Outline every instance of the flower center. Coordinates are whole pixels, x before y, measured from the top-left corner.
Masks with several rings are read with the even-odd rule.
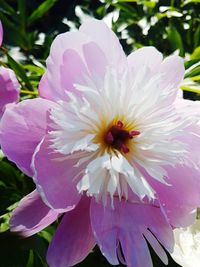
[[[107,145],[112,147],[124,153],[128,153],[129,152],[129,148],[127,146],[127,141],[135,136],[139,135],[141,133],[138,131],[128,131],[124,129],[123,128],[123,124],[121,121],[117,121],[116,125],[114,125],[109,129],[105,135],[104,140]]]

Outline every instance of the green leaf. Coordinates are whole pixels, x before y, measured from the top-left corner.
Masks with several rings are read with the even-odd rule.
[[[10,15],[12,15],[16,13],[14,9],[7,3],[6,2],[5,0],[1,0],[0,11],[6,13]]]
[[[34,264],[34,255],[33,250],[30,250],[29,255],[28,261],[26,267],[32,267]]]
[[[33,236],[28,238],[22,238],[9,232],[10,231],[7,231],[0,234],[1,259],[0,267],[47,267],[46,262],[45,264],[45,259],[47,248],[47,242],[42,238],[36,235]]]
[[[28,64],[23,66],[24,68],[25,69],[26,69],[39,75],[43,75],[45,71],[45,69],[34,65]]]
[[[112,4],[113,6],[121,11],[123,11],[129,19],[132,18],[135,20],[138,19],[139,16],[138,15],[135,9],[136,8],[134,8],[130,5],[128,3],[122,2],[117,1],[115,4],[115,2]]]
[[[156,1],[144,1],[144,3],[143,4],[147,7],[153,9],[156,5]]]
[[[192,86],[188,85],[187,86],[183,85],[179,87],[184,91],[190,92],[198,94],[200,94],[200,87],[196,86]]]
[[[198,66],[194,68],[188,73],[186,73],[185,78],[188,78],[200,75],[200,66]]]
[[[24,32],[20,31],[19,26],[20,25],[16,25],[10,18],[9,16],[9,20],[4,14],[0,12],[0,18],[2,21],[5,29],[9,32],[12,39],[14,43],[21,47],[25,49],[27,48],[27,36]],[[14,18],[14,15],[13,16]]]
[[[28,25],[30,25],[36,20],[42,17],[50,8],[54,6],[54,4],[58,1],[56,0],[47,0],[40,5],[39,6],[30,16],[28,19]]]
[[[196,59],[200,60],[200,46],[198,47],[197,47],[191,55],[191,57],[190,55],[191,60],[195,60]]]
[[[137,2],[139,0],[118,0],[118,2]]]
[[[40,232],[39,235],[49,242],[50,242],[52,238],[52,234],[47,231],[44,230]]]
[[[8,54],[7,55],[8,61],[11,67],[17,75],[18,76],[20,77],[27,87],[27,88],[31,90],[33,89],[31,84],[27,76],[25,71],[21,65],[17,62]]]
[[[200,62],[200,57],[198,58],[199,57],[192,59],[188,61],[187,61],[184,63],[185,67],[186,70],[191,67],[195,64],[199,62]]]
[[[5,27],[12,30],[13,31],[17,34],[17,32],[16,25],[2,13],[0,11],[0,19],[2,20]],[[18,39],[18,36],[16,36],[14,37]]]
[[[178,48],[179,52],[179,55],[182,56],[184,55],[184,49],[182,39],[180,34],[175,27],[176,26],[171,25],[168,29],[168,39],[170,43],[173,50],[177,50]]]
[[[196,30],[194,36],[194,48],[195,48],[200,45],[200,25],[199,25]]]
[[[188,4],[193,3],[200,3],[200,0],[187,0],[183,2],[182,7]]]
[[[191,80],[194,81],[200,81],[200,75],[195,76],[191,77]]]
[[[18,0],[18,9],[20,18],[19,22],[20,22],[21,29],[24,31],[25,31],[26,21],[26,1],[24,0]]]

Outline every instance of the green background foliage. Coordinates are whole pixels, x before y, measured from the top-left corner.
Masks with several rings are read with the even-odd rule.
[[[58,0],[0,0],[0,18],[4,27],[4,39],[3,46],[0,50],[0,65],[8,66],[14,70],[21,85],[21,100],[37,96],[38,83],[45,70],[45,60],[48,56],[50,45],[57,34],[76,28],[88,17],[103,18],[110,24],[117,35],[127,54],[134,50],[143,46],[153,45],[165,55],[174,53],[184,57],[186,70],[185,80],[181,87],[184,92],[184,97],[194,100],[200,100],[200,0],[163,0],[159,1],[153,0],[149,1],[141,0],[91,0],[74,1]],[[8,223],[10,214],[21,198],[33,190],[34,186],[32,180],[19,171],[15,165],[7,160],[4,156],[0,154],[0,267],[43,267],[47,266],[45,259],[46,250],[57,225],[58,221],[30,238],[24,239],[10,233]],[[77,266],[96,266],[103,267],[110,266],[96,247],[85,260]],[[152,251],[153,262],[155,267],[164,266]],[[170,259],[169,267],[179,266]]]

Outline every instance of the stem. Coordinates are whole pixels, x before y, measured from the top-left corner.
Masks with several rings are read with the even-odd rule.
[[[2,49],[3,53],[7,54],[8,52],[8,51],[5,47],[1,46],[0,49],[1,51]]]
[[[184,91],[187,91],[195,93],[200,94],[200,89],[198,89],[190,87],[184,86],[180,86],[180,89]]]
[[[37,96],[38,94],[38,92],[31,91],[27,90],[22,90],[24,89],[20,90],[21,93],[33,95]]]

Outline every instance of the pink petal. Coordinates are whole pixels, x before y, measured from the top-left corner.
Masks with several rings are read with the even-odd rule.
[[[77,93],[74,89],[74,83],[80,82],[87,86],[85,75],[97,73],[101,76],[104,74],[107,62],[113,66],[117,67],[119,71],[122,70],[126,62],[126,57],[116,35],[108,28],[104,22],[93,19],[83,24],[77,32],[69,32],[58,35],[52,44],[49,56],[47,60],[47,70],[44,77],[41,81],[39,87],[40,96],[46,98],[53,100],[63,99],[64,101],[67,97],[65,91],[65,89]],[[86,66],[88,67],[89,73],[86,72]]]
[[[0,122],[0,139],[1,147],[6,156],[12,161],[16,163],[19,168],[28,175],[32,176],[32,171],[30,167],[32,156],[36,147],[46,133],[47,122],[47,118],[48,110],[53,106],[53,102],[52,102],[38,98],[39,99],[27,100],[23,101],[18,104],[11,104],[7,107],[5,112]]]
[[[135,73],[135,71],[139,71],[145,66],[152,72],[154,73],[159,70],[160,65],[162,61],[163,57],[162,54],[155,48],[150,46],[148,47],[144,47],[137,50],[131,53],[128,57],[128,62],[129,68],[133,70]]]
[[[166,263],[166,254],[156,239],[152,237],[151,232],[155,236],[164,247],[169,251],[173,251],[173,232],[170,226],[159,207],[152,204],[147,205],[142,203],[141,204],[115,200],[114,203],[114,209],[107,205],[106,208],[100,203],[98,203],[94,200],[91,203],[91,224],[98,244],[103,254],[111,264],[115,265],[119,264],[117,254],[119,254],[119,241],[120,243],[127,266],[132,267],[151,267],[152,265],[151,257],[144,237],[144,235],[164,262]],[[146,233],[150,230],[150,234]]]
[[[175,102],[177,110],[179,113],[183,118],[187,117],[189,119],[194,123],[196,128],[197,125],[196,125],[199,121],[200,107],[200,102],[198,101],[194,101],[186,99],[183,99],[183,98],[180,92],[182,92],[183,91],[179,90],[178,95]]]
[[[73,167],[77,163],[77,159],[67,159],[67,157],[57,152],[51,148],[52,143],[48,140],[47,136],[38,146],[34,154],[33,159],[32,165],[34,170],[34,180],[37,186],[39,192],[45,203],[51,208],[59,212],[63,212],[68,211],[72,209],[76,206],[79,201],[81,197],[76,188],[76,181],[74,181],[75,176],[81,171],[79,167]]]
[[[167,89],[171,91],[171,95],[168,96],[168,98],[167,102],[176,100],[176,99],[178,95],[178,88],[182,80],[183,80],[185,71],[183,58],[174,55],[166,58],[165,58],[160,66],[159,72],[161,76],[161,80],[160,87]]]
[[[94,78],[98,77],[103,79],[104,76],[106,71],[106,67],[108,64],[107,60],[104,53],[103,52],[96,43],[92,42],[88,43],[83,45],[83,51],[86,63],[87,63],[87,66],[90,73]]]
[[[88,78],[88,73],[85,65],[83,61],[79,55],[75,50],[71,49],[68,49],[64,52],[63,57],[63,61],[60,67],[61,79],[61,87],[65,90],[72,91],[73,93],[74,89],[75,91],[74,84],[78,83],[79,84],[86,84],[85,77],[87,76]],[[80,94],[79,91],[76,91],[76,94]]]
[[[82,49],[83,44],[88,42],[87,37],[77,31],[78,32],[69,32],[62,34],[58,35],[53,42],[51,46],[49,58],[48,56],[47,61],[47,70],[45,74],[45,78],[42,78],[39,87],[39,92],[41,97],[47,98],[53,100],[66,99],[66,94],[65,92],[66,86],[63,88],[61,80],[62,79],[63,71],[60,70],[60,68],[63,64],[65,59],[63,57],[66,50],[73,49],[83,60]],[[64,74],[66,81],[67,77],[71,79],[66,70]],[[73,90],[73,87],[70,87],[69,90]],[[77,65],[76,65],[79,69],[81,68]],[[70,63],[73,64],[73,62]]]
[[[112,30],[108,28],[106,24],[102,21],[94,19],[88,19],[87,21],[82,24],[79,30],[82,33],[89,37],[90,41],[96,43],[103,52],[105,54],[106,58],[109,63],[110,64],[118,68],[119,71],[122,70],[126,63],[126,58],[125,54],[117,37]]]
[[[51,242],[48,250],[47,259],[49,266],[54,267],[72,266],[80,262],[85,258],[95,245],[95,241],[93,235],[90,223],[89,209],[90,203],[90,199],[84,196],[74,210],[67,212],[61,222]]]
[[[19,100],[19,96],[20,86],[14,72],[10,69],[2,67],[0,67],[0,119],[3,114],[4,109],[6,104],[16,102]]]
[[[180,141],[186,144],[187,144],[187,150],[189,151],[190,155],[190,159],[198,165],[199,165],[200,161],[199,146],[200,148],[200,126],[199,122],[200,106],[200,102],[198,101],[193,101],[185,99],[182,98],[182,94],[181,96],[180,93],[176,99],[175,103],[177,111],[182,118],[186,120],[186,118],[191,121],[191,123],[184,131],[179,138],[179,142]]]
[[[48,79],[46,73],[42,76],[42,77],[39,83],[39,93],[42,98],[49,99],[54,99],[54,91],[51,90],[48,83]]]
[[[18,233],[23,236],[26,237],[30,236],[40,231],[49,225],[57,219],[59,214],[58,213],[54,211],[49,209],[44,203],[39,195],[36,190],[31,193],[23,198],[19,203],[17,208],[13,211],[10,221],[10,228],[12,232],[14,232]]]
[[[177,88],[180,84],[184,77],[184,73],[185,71],[183,58],[179,57],[180,56],[172,55],[174,56],[170,56],[164,59],[160,67],[160,72],[162,76],[162,85],[164,88],[170,85],[171,85],[175,88]],[[177,92],[175,93],[178,93],[178,89]]]
[[[0,47],[2,45],[3,37],[3,27],[1,21],[0,22]]]
[[[195,218],[195,213],[193,212],[200,204],[200,186],[199,171],[192,167],[191,168],[181,165],[183,166],[176,166],[175,168],[169,167],[165,168],[168,174],[167,182],[171,185],[167,186],[161,183],[155,182],[152,183],[154,189],[157,193],[159,200],[163,207],[163,209],[166,213],[171,225],[175,227],[185,227],[191,224]]]
[[[178,93],[178,87],[184,76],[184,64],[183,59],[178,56],[170,56],[166,58],[162,61],[163,58],[161,53],[157,49],[153,47],[144,47],[135,51],[128,56],[128,62],[130,70],[136,75],[140,71],[146,66],[147,74],[149,77],[156,74],[160,75],[160,89],[163,93],[164,90],[170,90],[168,98],[170,100],[165,100],[165,103],[169,104],[169,101],[174,101]],[[171,93],[173,89],[173,94]]]
[[[181,100],[186,100],[182,98],[185,97],[183,95],[183,90],[179,89],[177,95],[176,101]],[[189,100],[187,101],[194,102],[190,100]]]
[[[189,115],[192,121],[193,119],[194,123],[190,123],[192,124],[186,128],[185,129],[183,134],[179,137],[179,141],[183,142],[183,143],[187,144],[187,150],[189,154],[189,157],[192,163],[190,164],[195,163],[198,167],[200,163],[200,155],[199,151],[200,143],[200,125],[197,124],[197,121],[199,121],[199,114],[200,114],[196,109],[197,113],[195,115],[195,109],[193,113],[192,111],[192,107],[189,113],[185,116]],[[182,114],[184,115],[184,111]],[[188,164],[190,163],[189,161]]]

